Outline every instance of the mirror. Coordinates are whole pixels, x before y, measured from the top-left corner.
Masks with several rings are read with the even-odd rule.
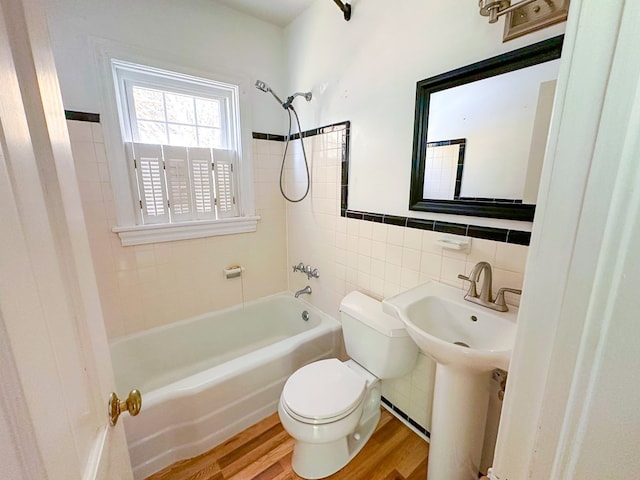
[[[411,210],[529,221],[533,220],[538,186],[550,121],[563,35],[418,82],[417,88],[410,202]]]

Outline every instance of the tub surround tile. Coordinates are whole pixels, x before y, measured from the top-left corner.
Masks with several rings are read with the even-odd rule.
[[[404,238],[405,228],[399,226],[393,225],[389,225],[387,228],[387,240],[386,240],[388,244],[394,245],[402,247],[404,244]]]
[[[98,115],[67,112],[67,122],[85,215],[100,297],[103,308],[107,333],[110,339],[187,318],[196,314],[219,309],[282,291],[287,290],[285,205],[278,188],[282,143],[258,138],[253,140],[256,202],[261,220],[255,233],[127,247],[122,247],[116,235],[110,229],[117,224],[102,130]],[[231,282],[223,278],[222,269],[233,262],[246,266],[242,282]]]
[[[422,232],[411,228],[406,228],[404,234],[403,247],[413,249],[420,250],[422,242]]]
[[[526,246],[510,244],[498,244],[496,250],[496,256],[495,267],[503,269],[518,272],[522,272],[526,263],[528,249]]]

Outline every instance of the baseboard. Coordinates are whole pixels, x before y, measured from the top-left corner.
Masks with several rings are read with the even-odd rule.
[[[420,425],[414,420],[412,419],[404,412],[396,406],[392,404],[389,400],[384,397],[381,398],[381,403],[384,408],[397,418],[410,429],[428,443],[430,440],[430,432]]]

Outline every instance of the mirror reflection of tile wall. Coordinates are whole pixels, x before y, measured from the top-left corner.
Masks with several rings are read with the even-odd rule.
[[[425,160],[425,171],[429,171],[429,175],[425,177],[423,196],[429,199],[452,200],[456,197],[456,185],[461,146],[460,144],[446,144],[450,142],[436,142],[427,145]]]

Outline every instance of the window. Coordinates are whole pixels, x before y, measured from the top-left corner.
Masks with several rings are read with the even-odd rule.
[[[116,83],[123,143],[131,181],[131,187],[139,225],[177,224],[187,222],[219,220],[239,216],[237,168],[240,152],[238,93],[237,86],[139,65],[112,60],[112,66]]]

